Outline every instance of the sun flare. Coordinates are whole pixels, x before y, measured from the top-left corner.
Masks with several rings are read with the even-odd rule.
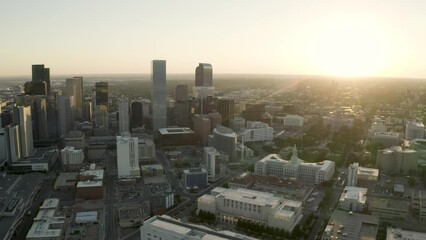
[[[367,76],[380,73],[389,63],[390,59],[390,49],[388,40],[380,29],[370,22],[363,20],[354,20],[352,17],[351,20],[332,21],[324,25],[324,27],[318,29],[318,32],[312,37],[310,46],[307,53],[309,60],[313,66],[325,74],[337,76],[350,77],[356,77]]]

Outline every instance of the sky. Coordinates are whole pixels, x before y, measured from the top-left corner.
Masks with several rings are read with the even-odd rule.
[[[354,0],[339,0],[335,1],[317,0],[306,1],[302,0],[186,0],[182,1],[156,0],[149,1],[141,0],[36,0],[0,0],[0,76],[21,75],[31,75],[31,64],[43,63],[50,68],[52,75],[67,74],[71,75],[125,73],[137,74],[151,72],[151,59],[166,59],[168,73],[193,73],[199,62],[211,63],[215,73],[256,74],[295,74],[353,76],[416,77],[426,78],[426,1],[416,0]]]

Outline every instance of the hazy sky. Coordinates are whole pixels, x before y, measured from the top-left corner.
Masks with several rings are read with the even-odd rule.
[[[26,0],[0,0],[0,75],[30,75],[32,63],[42,63],[51,68],[51,74],[130,73],[150,73],[151,59],[166,59],[168,73],[192,73],[199,61],[212,63],[215,73],[326,74],[420,77],[426,78],[426,1],[416,0],[321,1],[247,0],[154,0],[150,1],[136,0]]]

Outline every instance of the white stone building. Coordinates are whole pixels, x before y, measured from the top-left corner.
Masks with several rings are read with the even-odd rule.
[[[325,160],[321,162],[315,163],[306,163],[302,160],[297,157],[297,150],[296,145],[293,149],[293,153],[290,161],[279,158],[281,157],[277,154],[271,154],[267,156],[255,164],[255,173],[258,175],[266,176],[270,175],[285,178],[292,178],[300,180],[313,182],[316,184],[320,184],[325,181],[329,181],[333,177],[335,170],[335,163],[329,160]]]
[[[346,186],[343,192],[340,197],[339,202],[339,208],[348,211],[357,212],[361,212],[365,209],[366,205],[367,193],[367,188],[362,188],[350,186]]]
[[[76,148],[70,146],[66,146],[65,148],[61,150],[61,158],[62,168],[65,170],[78,170],[82,167],[84,159],[84,154],[82,149],[74,149]]]
[[[139,178],[140,176],[139,158],[138,149],[138,137],[131,137],[128,135],[125,135],[116,137],[117,143],[117,160],[118,178]]]
[[[272,141],[273,137],[273,128],[268,125],[268,124],[261,122],[251,121],[247,121],[247,127],[241,129],[238,137],[240,141],[244,142],[244,143],[248,142],[267,141]]]
[[[284,199],[280,196],[268,193],[240,188],[234,189],[225,189],[227,188],[216,187],[211,191],[211,195],[206,194],[200,197],[197,202],[198,210],[209,212],[215,214],[217,219],[224,222],[231,223],[235,223],[239,220],[245,220],[250,221],[270,227],[282,229],[286,231],[291,232],[295,226],[299,223],[302,218],[302,202]]]

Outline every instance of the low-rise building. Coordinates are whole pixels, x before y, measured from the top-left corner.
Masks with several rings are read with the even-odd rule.
[[[419,156],[419,152],[414,150],[408,149],[404,149],[399,146],[395,146],[390,148],[382,150],[377,150],[377,155],[376,166],[381,172],[386,173],[406,174],[410,171],[417,171],[417,161]]]
[[[401,138],[399,134],[400,133],[392,132],[375,132],[373,136],[371,137],[372,141],[372,142],[383,145],[384,147],[388,147],[397,146],[400,144]]]
[[[258,175],[268,176],[269,175],[285,178],[292,178],[300,180],[312,182],[316,184],[320,184],[326,181],[330,181],[333,176],[335,171],[335,162],[328,160],[324,160],[323,162],[311,163],[306,163],[302,160],[297,157],[297,150],[296,145],[293,149],[293,153],[290,160],[285,160],[280,158],[279,154],[271,154],[267,156],[255,164],[255,173]]]
[[[151,210],[155,213],[160,213],[173,206],[175,203],[174,195],[175,193],[171,186],[172,185],[165,183],[167,184],[152,184],[150,190],[150,195],[149,197]]]
[[[68,132],[67,136],[65,139],[65,145],[67,146],[74,147],[74,149],[79,150],[84,150],[85,146],[85,137],[83,132],[81,131],[72,131]]]
[[[257,240],[254,238],[228,231],[216,231],[208,228],[204,226],[192,224],[184,223],[176,219],[174,219],[166,215],[160,216],[154,216],[144,222],[144,223],[140,228],[140,239],[152,240],[159,239],[169,239],[184,240],[188,239],[195,240],[209,239],[222,240]]]
[[[149,139],[139,139],[138,145],[139,151],[139,161],[147,161],[155,159],[155,145],[153,141]]]
[[[103,197],[103,185],[102,181],[93,181],[87,180],[89,181],[81,181],[77,183],[76,192],[76,199],[82,199],[86,200],[93,199],[102,199]]]
[[[387,227],[386,236],[386,240],[422,240],[426,239],[426,233],[422,232],[417,232],[404,230],[400,228],[394,228],[390,226]]]
[[[46,199],[40,207],[39,211],[37,215],[34,219],[33,224],[27,234],[26,239],[29,240],[59,240],[63,239],[63,233],[65,221],[65,217],[58,215],[59,205],[59,199],[52,198]]]
[[[287,116],[283,117],[283,123],[284,127],[295,127],[299,128],[303,127],[304,123],[304,118],[302,116],[296,115],[285,115]]]
[[[332,215],[324,231],[321,239],[324,240],[342,239],[349,240],[376,240],[379,224],[379,217],[375,216],[357,213],[348,212],[348,211],[335,210]]]
[[[201,189],[206,187],[208,182],[208,174],[206,169],[200,168],[192,168],[190,169],[186,169],[183,171],[184,187],[188,189],[192,189],[194,188]]]
[[[423,224],[426,223],[426,191],[419,190],[417,191],[413,191],[411,201],[413,202],[411,202],[413,213],[414,216],[418,217],[419,221]]]
[[[243,143],[248,142],[270,141],[272,141],[273,137],[273,128],[268,125],[268,124],[261,122],[252,121],[248,121],[247,123],[247,127],[241,129],[238,135],[239,140],[243,142]]]
[[[78,174],[77,172],[62,172],[64,173],[60,173],[56,180],[54,185],[54,189],[57,190],[64,192],[74,192],[76,187]]]
[[[84,154],[82,149],[74,149],[76,148],[70,146],[66,146],[65,148],[61,150],[61,157],[62,169],[66,171],[73,171],[81,169],[83,165],[84,158]]]
[[[343,192],[340,197],[339,202],[339,208],[347,211],[360,212],[364,211],[364,210],[366,206],[367,192],[367,188],[362,188],[350,186],[346,186]]]
[[[374,215],[384,219],[395,220],[403,221],[407,219],[409,212],[409,203],[406,201],[396,199],[392,198],[378,197],[373,197],[373,198],[370,202],[369,208],[370,208],[372,215]]]
[[[211,195],[206,194],[200,197],[197,202],[198,211],[204,211],[212,213],[221,221],[228,223],[236,223],[240,220],[246,220],[270,227],[282,229],[286,231],[291,232],[295,226],[299,223],[302,217],[302,202],[285,199],[280,196],[268,193],[240,188],[236,189],[228,189],[217,187],[211,191]]]

